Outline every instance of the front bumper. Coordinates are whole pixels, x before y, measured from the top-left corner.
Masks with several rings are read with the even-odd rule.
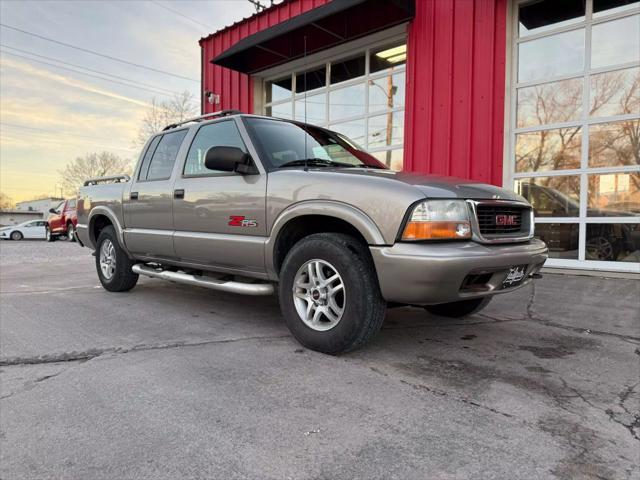
[[[532,280],[532,275],[538,272],[548,257],[548,250],[544,242],[534,239],[524,243],[491,245],[480,244],[472,241],[423,244],[413,243],[400,243],[387,247],[370,246],[382,294],[387,301],[401,303],[422,305],[444,303],[509,292],[527,284]],[[503,288],[503,283],[512,267],[526,265],[524,280],[515,286]]]

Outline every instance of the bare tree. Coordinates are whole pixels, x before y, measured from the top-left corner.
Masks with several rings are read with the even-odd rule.
[[[12,198],[2,192],[0,192],[0,209],[4,210],[8,210],[14,208],[15,204]]]
[[[142,146],[151,136],[160,131],[169,124],[179,122],[191,117],[197,116],[199,112],[199,107],[195,99],[194,94],[185,90],[183,93],[176,95],[169,100],[163,101],[153,98],[149,107],[146,112],[134,143],[137,146]]]
[[[75,195],[82,184],[88,178],[119,174],[130,174],[132,169],[132,162],[128,159],[124,159],[110,152],[102,151],[104,152],[87,154],[82,157],[78,157],[66,165],[64,169],[59,171],[64,190],[67,195]]]

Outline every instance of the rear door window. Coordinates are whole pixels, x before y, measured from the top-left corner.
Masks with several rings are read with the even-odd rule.
[[[140,178],[142,180],[165,180],[170,178],[176,159],[178,152],[187,132],[186,128],[185,130],[168,133],[162,136],[156,147],[147,169],[145,176]],[[141,175],[145,173],[144,170],[141,170]]]
[[[146,177],[151,159],[159,142],[161,138],[161,134],[152,139],[148,146],[143,158],[142,163],[138,177],[139,180],[144,180]]]

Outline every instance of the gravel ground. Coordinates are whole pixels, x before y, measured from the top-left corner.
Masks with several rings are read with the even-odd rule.
[[[383,330],[369,347],[335,358],[303,349],[290,336],[281,319],[276,298],[245,298],[143,278],[132,292],[112,295],[99,287],[90,250],[65,242],[0,242],[0,479],[185,479],[189,478],[298,479],[458,479],[477,478],[640,479],[640,314],[640,281],[548,274],[534,285],[495,299],[483,313],[456,322],[430,315],[415,307],[389,310]]]

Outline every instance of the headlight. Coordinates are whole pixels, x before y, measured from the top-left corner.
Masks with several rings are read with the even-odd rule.
[[[471,239],[471,230],[468,207],[466,201],[462,200],[427,200],[416,205],[413,210],[405,226],[401,240],[410,241],[456,239]]]

